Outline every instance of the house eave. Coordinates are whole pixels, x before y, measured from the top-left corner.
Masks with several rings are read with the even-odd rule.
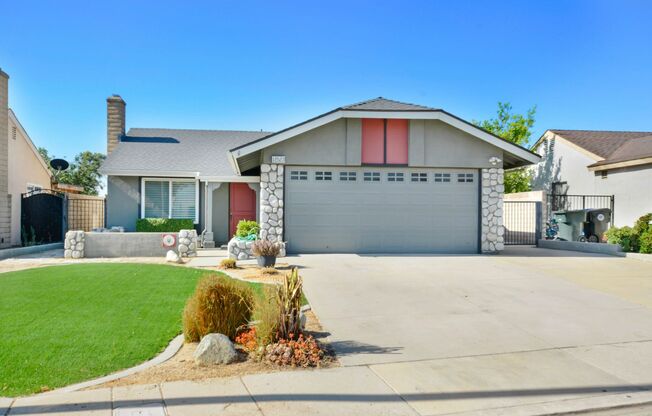
[[[394,111],[336,109],[332,111],[271,135],[248,144],[243,145],[230,150],[230,158],[237,167],[237,159],[260,150],[342,118],[424,119],[429,120],[440,120],[448,124],[514,155],[528,164],[536,164],[542,159],[539,155],[529,150],[498,137],[462,119],[442,110]]]
[[[186,178],[192,178],[196,179],[199,178],[200,174],[199,172],[182,171],[163,171],[141,170],[123,170],[101,169],[100,172],[101,174],[109,176],[124,176],[163,177]]]
[[[593,172],[598,171],[602,171],[612,169],[622,168],[634,166],[639,166],[643,165],[652,164],[652,157],[646,157],[648,158],[643,158],[624,161],[618,162],[598,164],[589,165],[588,170]]]

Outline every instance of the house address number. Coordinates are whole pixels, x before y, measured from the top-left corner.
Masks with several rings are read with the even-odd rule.
[[[272,163],[277,164],[284,164],[286,163],[286,159],[284,155],[272,155],[271,160]]]

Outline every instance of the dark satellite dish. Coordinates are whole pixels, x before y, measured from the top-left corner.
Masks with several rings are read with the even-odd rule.
[[[58,171],[64,171],[69,168],[69,164],[66,160],[62,159],[54,159],[50,161],[50,166],[54,169]]]

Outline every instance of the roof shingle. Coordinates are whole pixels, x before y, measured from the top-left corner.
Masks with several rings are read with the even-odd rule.
[[[382,97],[376,98],[349,105],[340,108],[344,110],[356,110],[379,111],[436,111],[437,109],[429,107],[387,99]]]
[[[614,131],[572,130],[563,130],[555,129],[550,131],[580,147],[604,159],[600,164],[604,164],[619,161],[632,160],[644,157],[648,157],[652,152],[652,132]]]
[[[262,131],[191,130],[168,129],[131,128],[111,154],[107,158],[102,166],[102,170],[107,172],[134,171],[142,171],[144,175],[154,172],[163,172],[184,174],[188,172],[192,172],[199,176],[231,176],[236,175],[228,160],[228,150],[239,145],[250,142],[271,133]]]

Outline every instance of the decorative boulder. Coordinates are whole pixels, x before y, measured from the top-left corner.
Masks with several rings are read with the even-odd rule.
[[[194,353],[194,359],[196,364],[204,366],[219,364],[228,364],[237,360],[238,355],[233,344],[228,337],[222,334],[214,333],[205,335],[202,339]]]
[[[166,254],[166,262],[179,263],[181,260],[177,253],[173,250],[168,250],[168,251]]]

